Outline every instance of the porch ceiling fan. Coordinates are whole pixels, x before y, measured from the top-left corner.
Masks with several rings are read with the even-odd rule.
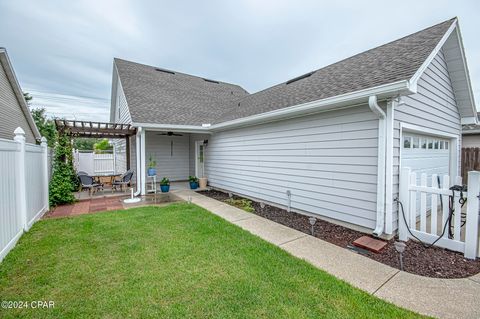
[[[176,133],[169,131],[170,132],[165,132],[157,134],[158,135],[173,136],[183,136],[183,134]]]

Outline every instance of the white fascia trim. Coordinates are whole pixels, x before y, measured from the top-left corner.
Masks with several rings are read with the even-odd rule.
[[[357,102],[367,102],[370,96],[375,95],[380,98],[384,98],[396,95],[405,94],[409,94],[416,93],[411,90],[407,80],[400,81],[354,92],[340,95],[333,97],[297,105],[272,111],[250,116],[213,125],[209,128],[212,131],[222,130],[240,126],[256,124],[290,117],[292,116],[319,112],[333,109],[342,104],[346,106],[349,104]]]
[[[472,108],[473,114],[477,115],[476,105],[475,102],[469,71],[464,47],[459,24],[457,19],[456,23],[457,25],[456,31],[457,33],[457,37],[460,45],[459,45],[461,53],[462,60],[464,67],[466,75],[466,78],[470,100],[470,101]],[[475,118],[475,122],[477,125],[478,121],[478,119],[476,116]]]
[[[175,125],[163,124],[147,123],[143,123],[133,122],[131,125],[134,127],[142,127],[151,131],[169,131],[173,132],[194,133],[211,134],[210,129],[212,127],[206,127],[190,125]]]
[[[31,114],[27,103],[24,97],[23,92],[18,81],[7,53],[5,49],[1,48],[0,51],[0,62],[3,66],[5,70],[6,75],[13,89],[20,106],[29,125],[37,141],[40,141],[41,137],[42,137],[39,131]]]
[[[118,77],[118,73],[115,62],[113,62],[112,83],[111,97],[110,118],[110,122],[114,124],[116,117],[116,109],[117,97]]]
[[[410,82],[410,86],[416,93],[417,89],[417,85],[420,78],[425,71],[438,53],[441,49],[447,40],[450,35],[455,29],[457,25],[457,19],[455,19],[455,20],[444,35],[435,48],[421,66],[412,77],[409,82]]]
[[[192,133],[202,133],[211,134],[216,131],[220,131],[238,127],[263,123],[308,114],[337,109],[341,106],[349,107],[363,103],[367,103],[370,96],[374,95],[381,99],[404,94],[412,94],[416,92],[411,91],[408,80],[404,80],[375,87],[340,95],[333,97],[288,107],[277,110],[271,111],[212,125],[208,127],[189,125],[176,125],[134,122],[130,124],[135,127],[142,127],[149,130],[166,131]]]
[[[461,118],[461,124],[464,125],[468,125],[472,124],[476,125],[478,120],[476,116],[474,117],[467,117]]]

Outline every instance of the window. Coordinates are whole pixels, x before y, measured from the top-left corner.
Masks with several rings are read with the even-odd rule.
[[[430,139],[429,138],[427,145],[428,143],[428,149],[433,149],[433,141]]]
[[[427,139],[423,138],[422,137],[420,144],[422,149],[426,149],[427,147]]]
[[[403,146],[405,148],[411,148],[411,137],[406,136],[404,137]]]
[[[434,149],[438,149],[439,147],[439,142],[440,141],[436,140],[434,142]]]
[[[444,141],[440,141],[439,148],[440,149],[444,149]]]
[[[447,141],[445,141],[445,149],[448,150],[449,148],[449,142]]]
[[[419,137],[413,137],[412,140],[412,148],[419,148]]]

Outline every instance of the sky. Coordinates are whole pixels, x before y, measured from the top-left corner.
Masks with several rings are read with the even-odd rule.
[[[478,35],[480,28],[480,1],[440,1],[371,1],[235,0],[204,1],[90,0],[64,1],[0,0],[0,47],[6,48],[22,89],[33,96],[33,107],[45,107],[50,116],[82,120],[108,121],[112,78],[113,57],[117,57],[137,62],[237,84],[252,93],[417,31],[456,16],[459,20],[477,106],[480,99],[480,43]]]

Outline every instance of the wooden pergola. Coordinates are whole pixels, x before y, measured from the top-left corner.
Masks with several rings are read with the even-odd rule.
[[[57,131],[66,133],[73,137],[90,138],[126,139],[126,149],[127,169],[129,169],[130,163],[130,137],[136,134],[137,129],[129,124],[83,121],[59,119],[55,119],[55,123]]]

